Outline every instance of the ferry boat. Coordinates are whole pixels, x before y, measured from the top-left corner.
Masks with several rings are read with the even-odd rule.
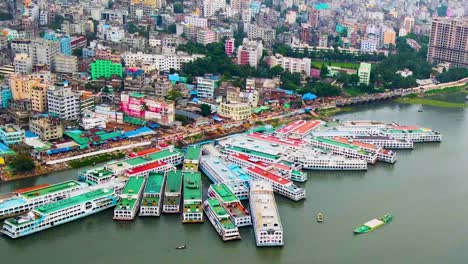
[[[221,183],[221,184],[211,184],[208,190],[208,195],[211,197],[217,198],[221,203],[224,208],[228,212],[231,217],[231,219],[237,227],[247,226],[251,225],[251,218],[249,213],[244,207],[240,201],[225,184]]]
[[[337,155],[325,151],[321,152],[310,152],[296,152],[291,158],[292,161],[297,164],[300,164],[303,169],[310,170],[366,170],[368,169],[366,160],[354,158],[349,158],[345,156]]]
[[[182,169],[184,171],[198,171],[198,167],[201,154],[201,146],[197,145],[190,145],[192,146],[188,146],[186,152]]]
[[[210,179],[214,183],[225,183],[238,198],[242,200],[248,199],[248,182],[251,178],[246,178],[238,171],[234,171],[230,167],[225,161],[218,157],[210,155],[205,155],[201,157],[200,164],[200,168]]]
[[[5,221],[2,228],[2,233],[12,238],[16,238],[28,235],[59,225],[103,211],[116,205],[118,200],[118,196],[113,189],[102,188],[96,190],[88,191],[76,196],[40,206],[27,213],[14,218],[10,218]]]
[[[262,180],[270,182],[273,186],[273,190],[277,193],[295,201],[299,201],[300,200],[305,199],[306,193],[305,189],[296,186],[289,180],[281,177],[277,175],[257,167],[250,167],[246,169],[247,174],[251,176],[252,180],[258,180],[256,181]]]
[[[71,197],[75,191],[86,188],[89,185],[75,181],[67,181],[51,185],[46,184],[38,186],[20,189],[7,194],[0,195],[0,219],[3,219],[27,212],[37,207]]]
[[[312,146],[317,147],[323,148],[329,150],[334,154],[343,155],[349,158],[358,159],[362,159],[368,162],[368,163],[375,164],[377,160],[377,153],[373,153],[363,149],[359,146],[354,145],[350,143],[347,143],[332,139],[319,137],[310,137],[309,142]]]
[[[373,144],[379,147],[391,149],[413,149],[415,144],[411,141],[406,139],[395,139],[388,136],[381,135],[375,135],[364,133],[352,133],[348,131],[343,131],[329,130],[327,131],[322,131],[314,132],[312,136],[327,138],[341,137],[356,140],[364,143],[368,143]]]
[[[79,180],[87,183],[91,185],[95,185],[104,183],[117,176],[114,172],[110,170],[105,168],[105,165],[104,167],[100,167],[81,171],[79,174]]]
[[[390,214],[387,214],[379,218],[375,218],[365,223],[354,230],[354,233],[357,234],[367,233],[376,229],[391,222],[393,218],[394,217]]]
[[[180,211],[181,196],[182,188],[182,181],[183,175],[182,171],[177,170],[177,171],[174,170],[167,173],[165,188],[164,197],[163,209],[163,213],[179,213]]]
[[[250,209],[252,213],[252,217],[255,237],[257,246],[284,246],[283,230],[274,196],[272,183],[265,181],[252,181],[250,189]]]
[[[196,171],[184,172],[183,197],[183,223],[199,223],[203,222],[202,195],[202,186],[201,173]]]
[[[395,163],[396,161],[396,152],[390,150],[384,149],[373,144],[361,142],[353,139],[349,139],[340,137],[334,137],[332,140],[336,142],[340,142],[345,144],[349,144],[360,148],[360,149],[373,154],[376,154],[379,161],[383,161],[389,163]]]
[[[422,128],[415,126],[402,126],[397,124],[393,124],[390,128],[381,130],[385,136],[395,139],[409,140],[413,142],[438,142],[442,141],[442,135],[438,132],[432,130],[428,128]]]
[[[224,208],[216,198],[208,198],[203,204],[203,209],[208,218],[215,229],[224,241],[234,240],[241,239],[239,231],[236,225],[232,221],[229,215]]]
[[[139,209],[141,197],[142,195],[146,179],[143,177],[130,177],[121,195],[121,197],[117,205],[114,210],[114,215],[113,220],[133,220],[135,217]]]
[[[153,172],[148,174],[148,176],[143,194],[143,196],[140,207],[139,216],[160,216],[161,212],[161,201],[163,193],[163,189],[165,180],[165,174],[162,172],[155,173]]]

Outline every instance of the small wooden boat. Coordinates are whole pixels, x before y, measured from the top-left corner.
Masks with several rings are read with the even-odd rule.
[[[419,109],[418,112],[423,112],[423,110]]]
[[[181,245],[183,246],[177,246],[176,249],[185,249],[186,247],[186,245]]]
[[[316,217],[317,221],[317,222],[322,223],[324,221],[324,217],[322,213],[317,213]]]

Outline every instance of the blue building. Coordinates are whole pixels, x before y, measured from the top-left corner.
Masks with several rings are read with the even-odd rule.
[[[72,51],[71,48],[71,37],[67,35],[50,31],[49,32],[45,32],[43,39],[59,42],[60,46],[60,52],[65,55],[70,56]]]
[[[3,85],[1,86],[0,87],[0,101],[1,103],[0,108],[8,108],[10,100],[12,99],[12,94],[10,89],[7,85]]]

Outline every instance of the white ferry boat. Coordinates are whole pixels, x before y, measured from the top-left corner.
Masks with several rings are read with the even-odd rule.
[[[148,176],[143,194],[143,196],[140,207],[139,216],[159,216],[161,213],[161,207],[162,202],[161,202],[163,195],[163,191],[165,179],[165,175],[162,171],[157,173],[150,173]]]
[[[46,184],[38,186],[20,189],[8,194],[0,195],[0,219],[10,217],[27,212],[39,206],[58,201],[72,196],[75,191],[88,187],[89,185],[75,181],[68,181],[51,185]]]
[[[121,195],[121,197],[117,205],[114,210],[114,215],[113,220],[133,220],[137,214],[140,204],[140,202],[144,187],[146,178],[142,177],[130,177]]]
[[[281,177],[268,171],[262,169],[257,167],[250,167],[246,169],[247,174],[251,176],[252,180],[262,180],[270,182],[273,186],[273,190],[277,193],[293,200],[298,201],[302,199],[305,199],[306,193],[305,189],[298,187],[292,183],[292,181]]]
[[[215,229],[224,241],[235,240],[241,238],[239,231],[236,225],[232,221],[229,215],[219,201],[215,198],[208,198],[203,205],[203,209],[208,218]]]
[[[2,233],[12,238],[16,238],[28,235],[62,224],[100,212],[116,205],[118,200],[117,194],[111,189],[102,188],[96,190],[88,191],[76,196],[40,206],[27,213],[14,218],[10,218],[5,221],[2,229]]]
[[[179,213],[181,208],[180,207],[181,202],[182,182],[183,175],[182,171],[176,170],[178,171],[171,171],[167,173],[165,188],[164,197],[163,209],[163,213]]]
[[[330,153],[322,152],[296,152],[290,159],[295,163],[301,165],[303,169],[312,170],[368,170],[367,161],[362,159],[350,158],[343,156]]]
[[[414,147],[414,142],[408,139],[395,139],[388,136],[370,136],[372,135],[367,136],[357,135],[359,136],[350,137],[354,140],[359,141],[364,143],[373,144],[379,147],[390,149],[413,149]]]
[[[422,128],[415,126],[401,126],[396,124],[391,127],[387,129],[383,129],[382,132],[384,135],[394,139],[409,140],[413,142],[438,142],[442,141],[442,135],[438,132],[432,130],[428,128]]]
[[[266,181],[252,181],[250,187],[250,199],[249,199],[253,222],[254,232],[257,246],[284,246],[283,231],[273,192],[273,187],[271,183]]]
[[[245,176],[243,173],[239,173],[239,169],[236,168],[232,169],[225,161],[218,157],[210,155],[205,155],[201,157],[200,164],[200,168],[210,179],[214,183],[225,183],[238,198],[242,200],[244,199],[248,199],[248,182],[251,178]]]
[[[208,194],[210,197],[214,197],[218,199],[229,214],[232,220],[237,227],[247,226],[251,225],[251,218],[249,212],[244,207],[240,201],[225,184],[221,183],[221,184],[211,184],[208,190]]]
[[[361,147],[348,143],[341,142],[333,139],[318,137],[310,137],[309,142],[312,146],[326,149],[331,151],[332,153],[345,156],[349,158],[356,159],[362,159],[369,163],[374,164],[377,162],[377,153],[373,153],[363,149]]]
[[[390,150],[384,149],[373,144],[367,143],[366,143],[352,139],[343,138],[339,137],[336,137],[332,139],[333,141],[338,142],[345,144],[349,144],[353,146],[359,147],[360,149],[377,155],[377,159],[388,163],[395,163],[396,161],[396,152]]]
[[[197,171],[186,171],[184,173],[183,196],[183,223],[203,223],[202,198],[202,184],[201,173]]]
[[[105,167],[100,167],[87,170],[84,170],[79,173],[79,180],[87,183],[91,185],[95,185],[104,183],[117,176],[114,172],[108,169],[104,166]]]

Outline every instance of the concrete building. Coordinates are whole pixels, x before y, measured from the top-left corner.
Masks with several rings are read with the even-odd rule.
[[[206,17],[210,17],[214,15],[217,11],[224,11],[226,7],[226,0],[203,0],[203,16]]]
[[[48,106],[47,95],[48,85],[43,84],[39,84],[31,88],[30,92],[31,108],[32,111],[42,113],[47,111]]]
[[[204,45],[206,45],[212,43],[217,42],[216,32],[210,29],[204,29],[202,30],[198,30],[197,32],[196,39],[197,43]]]
[[[78,120],[80,113],[80,105],[79,100],[81,94],[73,92],[66,82],[61,83],[57,83],[53,86],[49,87],[47,92],[48,104],[49,113],[58,117],[64,120]]]
[[[295,23],[296,23],[297,12],[293,11],[292,12],[291,10],[287,12],[285,18],[285,22],[289,24],[290,25],[294,24]]]
[[[31,43],[29,50],[29,55],[32,59],[34,65],[44,65],[48,66],[50,70],[55,70],[55,55],[59,52],[60,48],[60,44],[58,42],[42,39],[33,39]]]
[[[279,54],[275,54],[275,56],[271,56],[270,59],[270,68],[272,68],[278,65],[279,66],[288,71],[292,73],[301,73],[307,75],[305,76],[310,76],[311,63],[311,59],[309,58],[303,58],[303,59],[288,57],[284,57],[283,55]]]
[[[122,28],[121,27],[111,26],[112,27],[107,27],[105,31],[104,32],[105,39],[112,42],[118,42],[122,41],[125,36],[125,30]]]
[[[261,26],[257,24],[249,23],[244,23],[244,31],[247,35],[247,38],[251,40],[259,40],[259,39],[264,41],[264,43],[270,43],[275,40],[276,34],[276,30],[268,26]]]
[[[6,145],[19,144],[23,142],[25,135],[25,131],[19,127],[15,125],[11,124],[8,124],[4,125],[0,125],[0,141],[4,143]]]
[[[25,53],[19,53],[15,55],[14,61],[14,65],[15,73],[28,74],[30,74],[32,71],[32,60],[30,56],[29,58],[29,55]]]
[[[373,66],[369,63],[365,63],[361,62],[360,65],[358,72],[359,79],[361,84],[369,85],[370,82],[371,66]]]
[[[72,74],[78,72],[78,60],[76,56],[67,56],[63,54],[57,54],[55,58],[56,68],[56,72],[61,73],[65,73]]]
[[[12,40],[11,41],[11,49],[13,54],[22,53],[30,54],[29,53],[30,46],[31,44],[31,40],[29,39],[16,38]]]
[[[381,44],[387,46],[391,44],[392,45],[396,45],[396,33],[393,28],[391,28],[383,26],[381,29],[380,38],[381,36]]]
[[[413,17],[405,17],[403,23],[403,27],[406,31],[406,33],[412,33],[414,28],[415,20]]]
[[[326,34],[320,34],[319,38],[318,47],[328,47],[328,35]]]
[[[1,85],[0,88],[0,108],[8,108],[10,100],[12,99],[12,96],[10,88],[6,85]]]
[[[259,62],[261,59],[263,52],[263,45],[260,40],[260,42],[255,41],[251,41],[245,38],[244,38],[241,46],[238,47],[237,56],[237,63],[241,65],[249,65],[255,68],[257,67]]]
[[[468,67],[468,19],[437,18],[433,20],[432,25],[428,47],[427,59],[429,63],[437,63],[446,62],[450,63],[451,67]]]
[[[197,97],[202,98],[206,98],[213,99],[214,95],[214,92],[217,87],[217,85],[218,79],[213,79],[202,77],[196,77],[197,87]]]
[[[170,125],[174,123],[175,117],[175,103],[172,101],[167,101],[163,99],[149,96],[143,94],[122,92],[121,95],[121,101],[120,105],[122,111],[126,116],[135,117],[147,120],[152,120],[163,125]]]
[[[224,117],[229,118],[235,120],[247,120],[252,117],[251,116],[251,107],[249,104],[245,103],[221,103],[218,110],[218,114]]]
[[[225,45],[225,52],[228,56],[233,54],[235,50],[235,40],[232,38],[228,38],[227,40],[226,38]]]
[[[155,69],[162,71],[168,71],[171,69],[177,70],[181,70],[183,65],[186,63],[191,62],[199,58],[205,57],[204,55],[196,54],[189,55],[189,54],[179,52],[175,54],[147,54],[140,52],[136,53],[127,53],[122,56],[126,66],[135,67],[141,67],[147,65],[151,66]]]
[[[72,52],[71,45],[71,40],[70,36],[64,34],[60,34],[52,31],[48,31],[44,34],[43,38],[51,41],[58,42],[60,47],[60,53],[64,54],[65,55],[71,55],[71,50]]]
[[[378,42],[377,40],[373,38],[368,38],[370,39],[365,39],[361,41],[360,50],[364,52],[372,52],[377,51]]]
[[[93,80],[99,79],[99,78],[103,77],[107,79],[112,77],[115,76],[122,77],[123,75],[122,63],[113,63],[112,61],[108,60],[95,60],[91,65],[91,76]]]
[[[208,26],[208,19],[206,18],[196,16],[192,15],[187,15],[189,16],[185,16],[185,21],[186,25],[191,26],[202,28],[207,28]]]
[[[29,120],[29,128],[31,132],[39,136],[42,140],[47,141],[59,139],[63,138],[63,126],[59,118],[55,118],[41,115],[33,117]]]

